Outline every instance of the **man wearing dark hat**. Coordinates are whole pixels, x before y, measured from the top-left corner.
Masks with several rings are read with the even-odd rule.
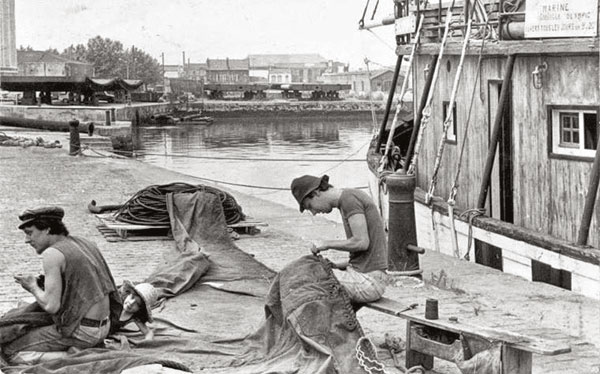
[[[327,240],[314,243],[311,250],[315,255],[330,249],[349,252],[349,260],[347,265],[333,270],[336,277],[349,293],[352,301],[360,303],[369,302],[379,299],[384,292],[387,280],[388,255],[386,239],[382,220],[375,204],[367,194],[357,189],[338,189],[329,184],[329,177],[325,175],[319,178],[311,175],[305,175],[293,180],[291,186],[292,193],[299,205],[300,211],[308,210],[314,215],[321,213],[330,213],[335,207],[340,211],[347,239],[343,240]]]
[[[34,275],[23,275],[15,276],[16,282],[33,295],[38,305],[52,316],[54,324],[33,329],[3,347],[3,352],[14,363],[34,363],[38,360],[53,356],[40,353],[65,351],[72,347],[81,349],[93,347],[101,343],[108,334],[112,320],[117,320],[122,307],[114,280],[105,260],[96,245],[86,239],[70,235],[62,220],[65,211],[59,207],[43,207],[24,211],[18,218],[23,222],[18,227],[25,232],[25,242],[31,245],[42,258],[44,277],[41,281]]]

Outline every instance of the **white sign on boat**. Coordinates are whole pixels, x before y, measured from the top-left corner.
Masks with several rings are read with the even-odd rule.
[[[404,35],[414,33],[416,30],[416,16],[413,14],[405,17],[399,18],[395,20],[395,35]]]
[[[564,0],[528,0],[526,4],[525,27],[525,38],[583,37],[593,37],[597,35],[598,1]]]

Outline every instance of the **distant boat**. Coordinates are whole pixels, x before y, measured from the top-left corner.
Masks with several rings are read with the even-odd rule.
[[[204,116],[200,114],[189,115],[183,116],[178,116],[171,114],[158,114],[150,117],[146,124],[151,125],[210,125],[214,122],[214,118],[209,116]]]

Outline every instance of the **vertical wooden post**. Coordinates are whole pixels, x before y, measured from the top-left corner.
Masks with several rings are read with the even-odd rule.
[[[111,124],[111,117],[110,112],[111,111],[107,110],[105,112],[105,124],[106,126],[110,126]]]
[[[76,120],[72,120],[69,122],[70,130],[70,144],[69,155],[74,156],[80,154],[81,150],[80,142],[79,129],[79,121],[75,119]]]
[[[394,73],[392,80],[392,87],[391,85],[384,115],[380,128],[377,141],[377,145],[375,149],[376,152],[379,152],[383,141],[383,134],[385,130],[388,120],[397,84],[397,82],[403,58],[403,55],[398,55]],[[403,79],[409,79],[408,76]]]
[[[490,142],[482,181],[477,206],[480,210],[484,208],[489,188],[490,180],[499,138],[504,114],[512,77],[512,73],[515,59],[515,54],[509,56],[506,67],[499,100],[499,105],[497,109]]]
[[[424,354],[417,351],[411,349],[412,343],[412,335],[416,326],[414,322],[407,320],[406,337],[406,352],[405,365],[407,369],[415,366],[422,365],[425,369],[430,370],[434,367],[434,357],[431,355]]]
[[[577,245],[586,245],[587,243],[591,221],[593,213],[598,190],[600,179],[600,134],[599,136],[595,157],[592,168],[589,185],[584,206],[584,210],[578,235]]]
[[[502,367],[501,374],[532,374],[532,356],[531,352],[524,351],[512,348],[504,344],[502,347]]]

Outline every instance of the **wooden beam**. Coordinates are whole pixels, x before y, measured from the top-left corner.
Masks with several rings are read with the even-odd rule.
[[[496,154],[497,147],[505,111],[506,104],[509,100],[508,96],[512,80],[512,75],[514,63],[516,55],[510,55],[507,61],[499,101],[499,105],[496,112],[486,162],[484,170],[484,174],[480,189],[477,206],[480,209],[484,209],[489,187],[493,165]]]
[[[485,56],[494,55],[499,56],[517,54],[524,56],[529,55],[558,55],[562,56],[569,55],[596,55],[599,51],[599,38],[564,38],[562,39],[520,40],[504,40],[493,43],[487,42],[483,52]],[[461,39],[451,40],[448,41],[444,52],[447,55],[460,55],[462,47],[462,35]],[[421,43],[418,53],[420,55],[434,55],[439,53],[439,43]],[[466,52],[467,55],[479,55],[482,40],[472,40]],[[410,53],[410,45],[399,45],[396,50],[396,54],[401,54]]]

